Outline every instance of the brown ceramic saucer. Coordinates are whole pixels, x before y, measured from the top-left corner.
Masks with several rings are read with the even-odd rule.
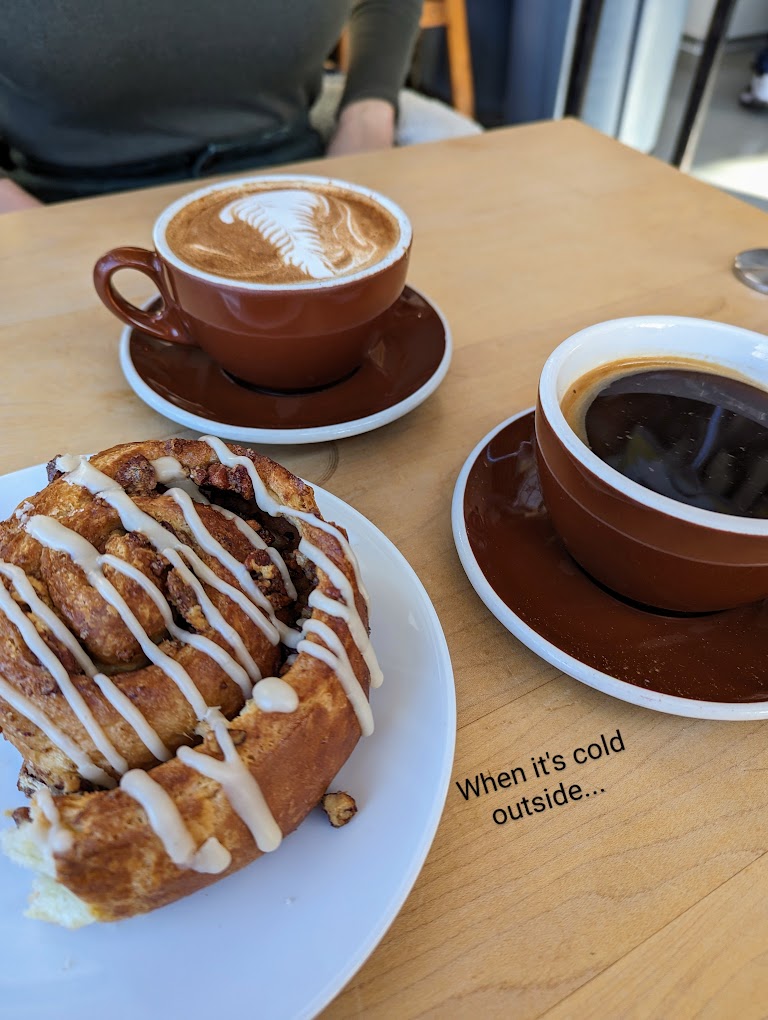
[[[318,442],[360,434],[396,420],[418,406],[439,386],[449,367],[452,345],[449,326],[440,310],[415,288],[406,287],[400,299],[376,325],[378,336],[365,362],[352,376],[328,388],[301,394],[277,394],[240,384],[216,365],[202,350],[158,340],[128,326],[122,333],[120,352],[121,367],[132,390],[153,409],[183,426],[237,441],[288,444]],[[157,297],[145,307],[152,307],[159,301]]]
[[[569,556],[553,528],[542,500],[533,449],[533,411],[527,411],[501,424],[478,444],[464,465],[455,488],[452,513],[454,536],[461,561],[476,592],[502,624],[531,649],[576,679],[623,700],[667,713],[710,719],[751,719],[768,717],[768,600],[712,614],[686,615],[661,612],[629,603],[596,584]]]

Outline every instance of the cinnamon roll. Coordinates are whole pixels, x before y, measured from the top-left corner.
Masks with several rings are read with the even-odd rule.
[[[344,530],[320,517],[311,487],[268,458],[214,438],[124,444],[89,458],[62,455],[50,463],[48,487],[23,502],[0,528],[0,727],[22,756],[19,787],[32,801],[13,812],[16,826],[2,834],[7,855],[38,872],[29,914],[71,926],[125,918],[172,902],[274,850],[318,803],[359,739],[374,728],[367,692],[382,679],[369,639],[367,595]]]

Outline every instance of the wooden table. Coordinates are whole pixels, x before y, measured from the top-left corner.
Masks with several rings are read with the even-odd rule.
[[[493,797],[464,800],[453,783],[431,854],[405,907],[372,957],[328,1011],[327,1016],[721,1016],[763,1015],[768,1007],[768,758],[765,724],[703,722],[669,717],[623,704],[567,678],[523,647],[485,609],[465,578],[454,549],[449,511],[453,482],[472,447],[495,423],[532,404],[540,365],[555,344],[588,323],[632,313],[677,313],[725,321],[760,330],[768,325],[768,301],[735,281],[728,267],[737,250],[768,244],[768,216],[573,121],[502,130],[477,137],[334,161],[333,172],[387,192],[411,214],[416,235],[411,280],[441,304],[452,324],[457,348],[450,374],[436,394],[407,417],[374,433],[330,444],[269,451],[353,504],[398,544],[429,590],[448,638],[456,675],[458,730],[454,779],[502,770],[538,754],[566,752],[620,729],[626,750],[583,767],[606,796],[502,827],[492,822]],[[89,282],[92,263],[106,249],[120,243],[149,244],[151,223],[165,205],[189,186],[175,186],[0,217],[1,472],[42,461],[63,450],[94,450],[123,440],[178,433],[178,427],[143,406],[122,379],[115,353],[120,326],[100,305]],[[149,296],[145,282],[126,273],[122,284],[133,297]]]

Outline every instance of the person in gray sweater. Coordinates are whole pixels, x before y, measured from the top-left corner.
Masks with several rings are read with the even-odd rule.
[[[398,93],[406,77],[419,22],[421,0],[163,0],[16,0],[5,8],[0,43],[0,174],[0,210],[220,173],[233,173],[263,166],[322,155],[325,146],[307,116],[321,89],[325,60],[348,25],[350,62],[335,129],[326,152],[339,155],[393,144]]]

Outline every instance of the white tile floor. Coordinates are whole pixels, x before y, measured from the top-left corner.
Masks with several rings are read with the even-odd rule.
[[[758,39],[747,43],[731,44],[724,54],[717,74],[713,93],[695,155],[692,172],[695,176],[733,192],[768,211],[768,111],[760,112],[743,109],[738,102],[739,94],[749,82],[751,75],[751,62],[762,41]],[[681,50],[665,115],[655,152],[661,159],[668,159],[671,153],[696,62],[696,57]]]

